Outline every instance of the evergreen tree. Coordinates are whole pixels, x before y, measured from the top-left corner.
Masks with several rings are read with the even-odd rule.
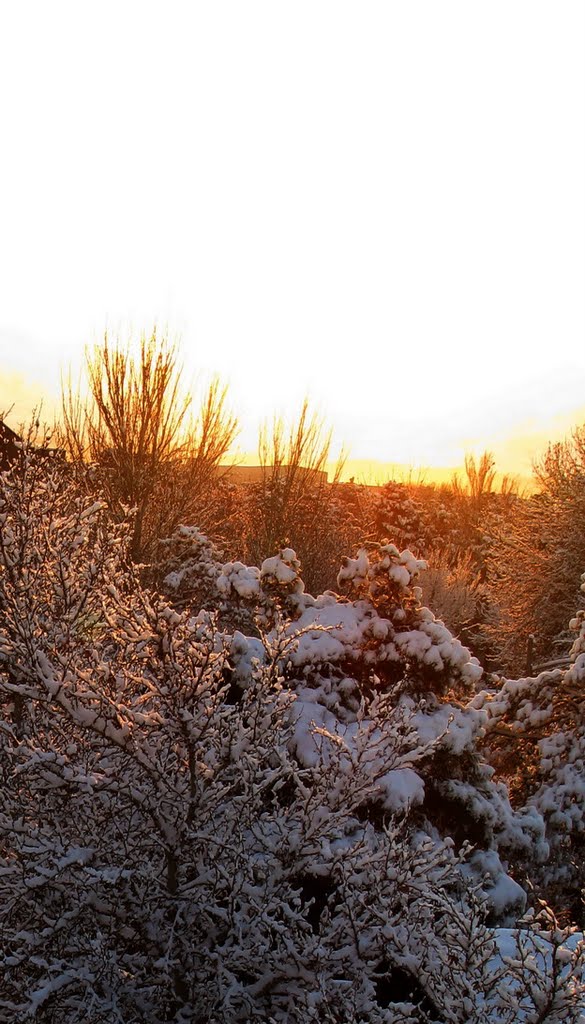
[[[421,605],[413,581],[419,566],[411,554],[382,545],[346,561],[339,576],[351,598],[305,595],[295,552],[287,548],[254,571],[228,563],[214,579],[219,598],[228,603],[232,591],[259,607],[257,637],[220,629],[212,611],[180,611],[141,585],[128,555],[129,531],[111,522],[106,504],[87,478],[55,459],[41,462],[25,449],[17,467],[0,477],[0,890],[1,1022],[124,1024],[274,1022],[489,1024],[577,1022],[583,991],[583,951],[549,919],[509,931],[496,930],[485,915],[511,913],[522,894],[506,875],[498,853],[504,841],[527,842],[532,819],[513,818],[503,788],[494,785],[473,748],[486,712],[468,707],[447,692],[474,686],[481,672],[469,655]],[[464,843],[465,815],[481,826],[481,843],[473,853]],[[427,800],[431,778],[448,784],[441,796],[449,813]],[[206,569],[216,561],[200,537],[190,537]],[[472,766],[471,782],[453,769]]]

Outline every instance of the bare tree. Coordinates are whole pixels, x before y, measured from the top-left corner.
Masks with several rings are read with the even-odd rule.
[[[63,385],[61,443],[72,460],[94,463],[102,468],[112,501],[135,508],[132,555],[140,561],[156,539],[156,528],[170,531],[185,512],[191,511],[196,500],[210,483],[217,466],[233,442],[237,427],[236,419],[226,410],[226,391],[214,380],[204,396],[198,416],[191,418],[192,397],[181,390],[181,367],[177,360],[177,349],[165,335],[159,337],[155,327],[150,335],[141,335],[137,354],[118,342],[112,345],[106,332],[102,343],[86,353],[87,396],[73,387],[70,376]],[[164,492],[164,516],[155,498]]]
[[[323,586],[323,580],[314,573],[319,563],[327,574],[328,548],[333,541],[335,550],[332,554],[337,571],[338,546],[336,532],[337,521],[336,506],[338,487],[346,456],[342,450],[334,467],[331,481],[326,470],[330,460],[332,432],[326,429],[322,420],[309,406],[305,398],[297,420],[287,427],[282,418],[275,418],[271,429],[265,425],[259,434],[259,458],[263,470],[261,481],[251,493],[252,506],[250,519],[247,556],[259,564],[262,559],[276,552],[281,547],[292,543],[301,558],[306,584],[317,591]]]
[[[483,502],[484,497],[493,492],[496,473],[494,455],[490,452],[484,451],[478,461],[472,453],[467,453],[464,460],[465,474],[465,479],[462,483],[457,472],[454,474],[451,481],[451,485],[454,493],[460,496],[467,495],[471,497],[473,503],[479,507]]]
[[[227,389],[216,377],[209,385],[201,401],[196,419],[189,428],[188,441],[184,452],[169,472],[161,474],[160,482],[149,503],[148,516],[149,535],[156,540],[169,537],[179,524],[195,525],[217,538],[223,535],[231,510],[222,482],[229,467],[222,469],[221,462],[231,446],[237,432],[237,420],[227,409]]]
[[[571,642],[566,626],[575,609],[584,603],[579,581],[585,562],[585,426],[579,427],[564,441],[550,445],[544,455],[534,466],[534,475],[542,491],[511,505],[503,519],[487,524],[491,536],[488,561],[488,585],[494,597],[495,620],[486,627],[500,648],[502,663],[508,673],[524,669],[527,637],[533,633],[535,661],[546,660],[565,654]]]

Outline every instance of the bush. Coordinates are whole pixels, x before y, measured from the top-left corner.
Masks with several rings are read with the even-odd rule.
[[[472,683],[480,669],[421,604],[411,581],[418,567],[411,554],[380,546],[345,561],[339,580],[352,591],[352,600],[305,595],[294,553],[286,550],[247,576],[247,599],[265,611],[256,638],[219,630],[213,612],[180,612],[141,586],[128,556],[126,526],[112,524],[101,496],[66,466],[49,461],[42,470],[25,448],[18,466],[0,478],[0,926],[2,930],[0,1021],[61,1024],[75,1020],[113,1024],[258,1021],[387,1024],[391,1021],[492,1022],[577,1020],[582,956],[553,925],[504,934],[487,925],[484,893],[504,913],[520,892],[507,878],[497,853],[498,815],[507,815],[505,791],[491,783],[473,749],[482,714],[446,699],[449,682]],[[434,777],[448,785],[441,797],[482,823],[484,847],[471,853],[464,841],[465,815],[454,840],[441,829],[440,807],[425,806],[425,785]],[[245,577],[233,568],[217,576],[218,593],[226,603]],[[447,774],[457,763],[478,768],[472,782]],[[520,841],[524,825],[507,816]]]
[[[177,362],[177,352],[166,337],[159,338],[155,328],[149,337],[142,335],[136,354],[119,344],[111,345],[108,337],[86,357],[87,397],[73,389],[70,380],[63,396],[63,423],[58,432],[60,442],[71,460],[78,465],[92,464],[99,469],[103,487],[113,510],[121,505],[134,509],[131,551],[135,562],[154,555],[159,537],[168,535],[185,517],[210,517],[209,504],[214,509],[218,503],[211,498],[216,487],[218,465],[232,444],[237,428],[236,420],[225,408],[226,393],[216,381],[209,385],[194,423],[190,420],[191,396],[181,394],[181,370]]]

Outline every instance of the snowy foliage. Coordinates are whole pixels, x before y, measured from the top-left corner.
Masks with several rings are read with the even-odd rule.
[[[477,662],[421,602],[415,579],[424,565],[408,551],[398,552],[393,545],[373,545],[368,553],[364,548],[352,559],[344,559],[338,580],[356,599],[341,598],[331,593],[314,598],[304,593],[296,581],[286,607],[296,616],[284,634],[297,637],[295,646],[279,657],[284,679],[295,692],[296,750],[301,763],[312,764],[322,755],[309,728],[312,722],[336,736],[349,765],[360,750],[368,761],[370,779],[378,780],[378,790],[368,796],[361,811],[371,820],[382,820],[385,813],[405,813],[429,834],[453,838],[459,845],[468,839],[479,847],[471,861],[475,876],[483,879],[495,917],[517,912],[524,900],[522,889],[507,876],[499,856],[526,857],[529,850],[544,858],[543,821],[536,812],[513,813],[505,787],[494,782],[492,770],[477,753],[477,745],[484,732],[485,713],[468,704],[465,693],[472,693],[482,674]],[[232,641],[231,661],[236,684],[244,688],[253,660],[266,658],[260,641],[237,634]],[[481,850],[491,851],[487,863]]]
[[[345,563],[341,573],[353,599],[305,595],[294,551],[285,550],[254,573],[237,568],[204,576],[225,602],[234,588],[261,594],[260,610],[273,610],[254,638],[220,628],[213,612],[181,610],[142,588],[126,558],[125,533],[110,523],[103,503],[62,465],[40,466],[25,454],[20,467],[0,480],[0,915],[2,933],[0,1021],[91,1024],[284,1022],[502,1024],[577,1021],[582,1000],[582,952],[573,935],[535,922],[504,933],[490,926],[489,914],[509,911],[518,894],[497,855],[500,835],[515,828],[519,843],[528,836],[473,748],[487,714],[447,695],[452,681],[461,690],[476,683],[480,671],[474,661],[419,602],[413,582],[419,567],[411,553],[380,547]],[[199,534],[183,535],[188,550],[206,572],[216,559]],[[483,822],[483,842],[472,851],[465,842],[466,816]],[[435,821],[427,789],[433,781],[456,787],[454,792],[434,790]],[[449,833],[449,798],[459,814],[457,834]],[[434,647],[442,661],[424,660]]]
[[[210,540],[197,527],[179,525],[171,537],[159,543],[164,553],[164,559],[160,568],[163,590],[168,594],[179,597],[186,603],[198,603],[200,607],[208,600],[220,573],[220,564],[219,553]]]
[[[575,918],[582,918],[582,891],[585,884],[584,862],[585,847],[585,614],[581,609],[569,624],[576,636],[571,651],[571,664],[568,669],[542,672],[537,677],[503,681],[498,692],[481,694],[475,704],[488,712],[488,736],[497,763],[498,750],[501,755],[501,770],[510,772],[517,791],[516,800],[537,811],[546,822],[546,836],[551,854],[537,876],[550,895],[561,894],[562,905],[570,907]],[[511,741],[515,743],[514,766],[505,764]],[[585,573],[581,587],[585,591]]]

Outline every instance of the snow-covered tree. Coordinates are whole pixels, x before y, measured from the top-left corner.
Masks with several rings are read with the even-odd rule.
[[[458,779],[450,798],[484,826],[484,842],[473,852],[444,826],[439,803],[433,821],[425,787],[449,757],[474,766],[473,741],[484,715],[449,696],[445,677],[462,689],[475,683],[480,671],[465,650],[420,605],[412,581],[418,565],[410,553],[380,547],[345,562],[339,580],[353,591],[351,599],[305,595],[294,551],[284,550],[253,573],[226,566],[215,580],[220,597],[243,585],[256,593],[263,611],[256,638],[221,630],[212,611],[181,611],[141,587],[128,560],[124,530],[109,523],[103,501],[59,463],[39,465],[26,451],[18,469],[0,478],[0,898],[1,954],[0,1021],[11,1022],[128,1024],[265,1022],[375,1024],[404,1021],[468,1024],[577,1021],[582,995],[582,954],[566,934],[527,925],[513,933],[494,931],[485,914],[511,910],[519,893],[499,862],[497,816],[526,838],[528,822],[511,820],[504,795],[480,766],[473,780]]]
[[[503,681],[499,690],[479,696],[475,703],[488,711],[487,739],[491,752],[491,757],[501,776],[507,777],[515,803],[536,810],[546,822],[546,838],[551,854],[542,865],[532,865],[532,874],[559,910],[583,924],[583,895],[585,885],[585,612],[581,609],[570,623],[570,629],[577,634],[571,649],[570,668],[543,672],[534,677]],[[581,587],[585,593],[585,573]]]
[[[478,663],[421,602],[416,579],[424,565],[406,550],[401,553],[392,545],[371,545],[352,559],[345,559],[338,578],[341,588],[350,591],[346,599],[330,593],[314,598],[305,593],[288,551],[281,553],[285,561],[280,574],[290,573],[289,592],[280,605],[292,620],[290,628],[302,631],[297,648],[285,659],[284,676],[297,695],[296,713],[305,723],[315,721],[346,737],[371,732],[366,742],[374,765],[376,758],[373,736],[380,728],[382,737],[406,736],[401,768],[384,795],[368,801],[363,813],[379,821],[386,811],[407,810],[410,818],[435,835],[453,838],[458,845],[468,840],[477,847],[474,856],[479,875],[489,860],[494,913],[504,914],[522,901],[522,893],[506,875],[498,856],[524,858],[531,850],[544,857],[541,818],[531,810],[520,816],[512,813],[505,787],[494,784],[492,770],[476,752],[485,724],[483,715],[468,702],[483,675]],[[245,679],[251,655],[262,656],[257,642],[236,634],[232,656],[236,679]]]
[[[419,489],[405,483],[392,480],[385,484],[378,495],[375,504],[375,531],[377,539],[390,538],[399,548],[407,548],[422,555],[426,554],[429,544],[429,519],[426,514],[427,508]]]

